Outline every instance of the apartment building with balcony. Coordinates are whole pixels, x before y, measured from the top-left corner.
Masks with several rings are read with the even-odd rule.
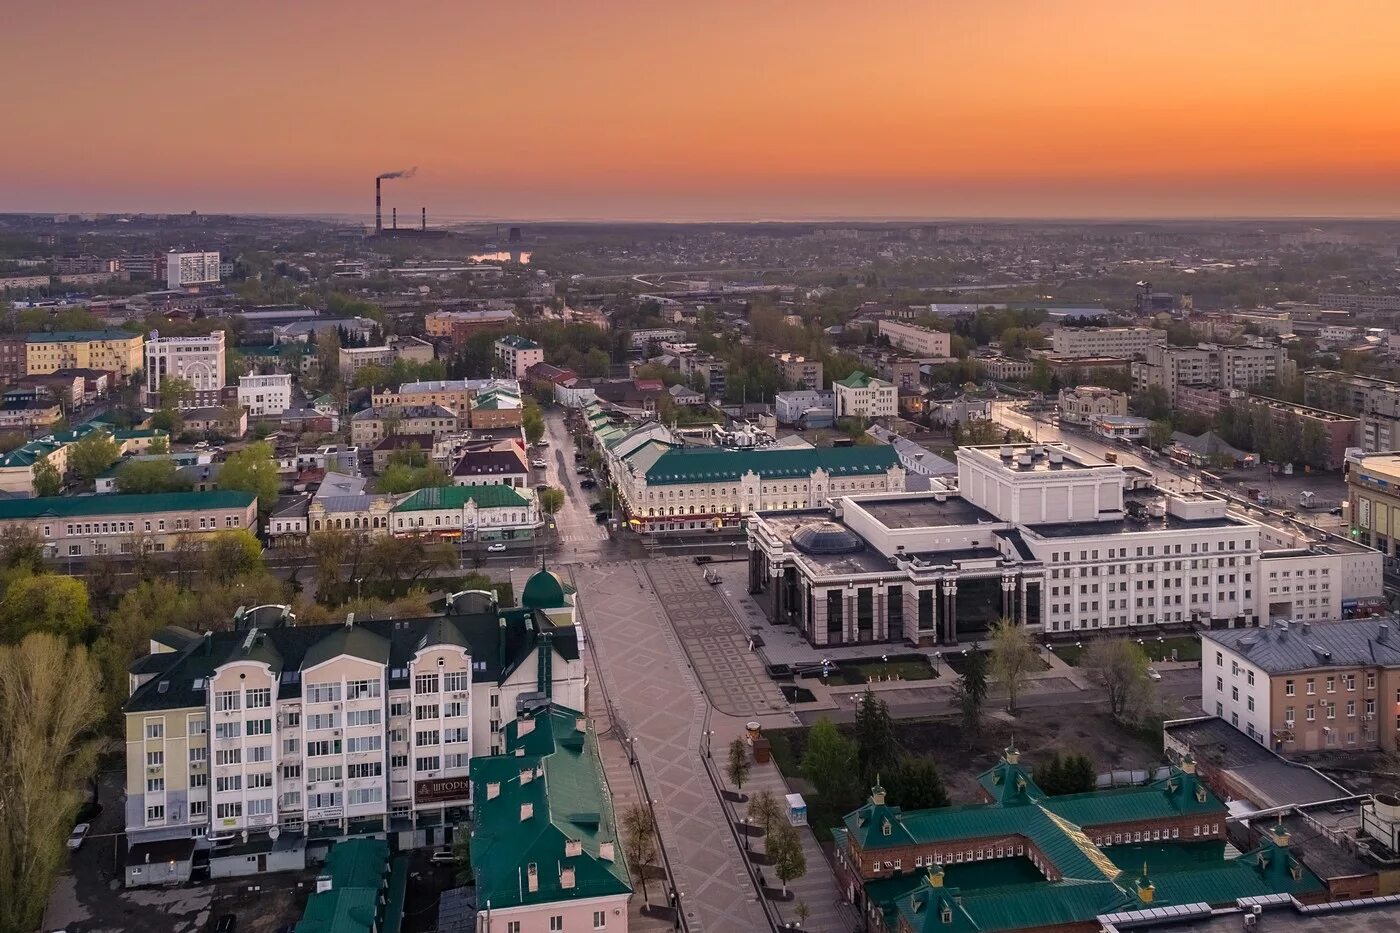
[[[1129,358],[1145,354],[1150,346],[1166,344],[1167,335],[1165,331],[1147,327],[1057,327],[1051,337],[1051,351],[1059,357],[1122,357]]]
[[[541,699],[584,711],[586,681],[571,587],[543,567],[522,588],[519,608],[500,607],[493,593],[455,593],[440,617],[297,626],[287,606],[266,606],[240,611],[232,631],[197,633],[167,628],[153,637],[150,653],[130,666],[130,697],[125,705],[127,884],[152,883],[140,868],[144,846],[162,846],[172,861],[189,862],[196,848],[209,849],[213,875],[249,874],[296,866],[307,848],[356,835],[390,836],[402,847],[444,844],[453,826],[468,819],[472,806],[471,759],[506,751],[506,728]]]
[[[1359,445],[1368,453],[1400,449],[1400,383],[1368,376],[1329,370],[1309,370],[1303,373],[1304,400],[1306,404],[1331,411],[1355,415],[1360,421]]]
[[[919,357],[945,359],[950,356],[951,346],[951,335],[947,332],[932,329],[891,319],[882,318],[878,324],[878,335],[887,339],[892,346]]]
[[[508,335],[497,340],[494,345],[494,353],[505,373],[516,380],[524,378],[526,371],[532,366],[544,361],[544,352],[541,345],[530,339],[516,335]]]
[[[1251,389],[1274,380],[1292,378],[1296,373],[1296,366],[1282,347],[1273,345],[1239,346],[1225,346],[1214,344],[1201,344],[1191,347],[1152,345],[1146,351],[1144,360],[1132,363],[1131,368],[1135,391],[1142,391],[1150,387],[1161,387],[1166,393],[1169,401],[1174,405],[1179,386],[1206,386],[1224,389]]]
[[[1281,619],[1251,631],[1215,631],[1203,633],[1201,679],[1203,711],[1228,722],[1254,740],[1284,755],[1334,751],[1379,750],[1394,753],[1400,745],[1400,628],[1392,617],[1378,617],[1321,623]]]
[[[159,406],[161,389],[167,379],[176,378],[188,384],[192,392],[179,403],[182,409],[220,405],[222,391],[226,383],[225,334],[221,329],[205,336],[171,337],[154,336],[144,344],[145,363],[142,398],[149,407]]]
[[[813,391],[822,390],[824,377],[822,361],[807,358],[800,355],[784,352],[769,353],[783,379],[788,383],[802,389]]]
[[[143,335],[120,331],[41,332],[29,334],[26,343],[26,373],[31,374],[47,374],[63,369],[93,369],[116,373],[119,379],[128,379],[143,368]]]

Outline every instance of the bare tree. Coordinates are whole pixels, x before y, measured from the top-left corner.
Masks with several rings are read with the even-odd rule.
[[[1126,638],[1099,638],[1092,642],[1084,654],[1082,666],[1099,680],[1107,692],[1112,716],[1123,719],[1133,699],[1142,696],[1149,681],[1147,655],[1139,645]]]
[[[752,795],[748,804],[746,814],[751,824],[760,828],[766,837],[770,835],[780,819],[782,815],[775,796],[771,791],[763,790]]]
[[[652,812],[642,803],[634,803],[626,808],[622,816],[622,825],[624,852],[633,872],[642,885],[645,905],[649,906],[649,897],[647,885],[647,867],[655,860],[657,853],[657,831]]]
[[[750,764],[747,746],[742,738],[735,738],[729,745],[726,775],[738,791],[742,792],[742,787],[750,772]]]
[[[39,633],[28,636],[19,645],[0,648],[0,904],[0,932],[17,933],[38,929],[53,882],[65,855],[64,842],[81,799],[80,787],[90,778],[96,766],[97,742],[89,733],[101,717],[100,672],[83,646],[71,647],[51,634]]]

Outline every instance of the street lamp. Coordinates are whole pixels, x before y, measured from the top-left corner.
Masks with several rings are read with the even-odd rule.
[[[357,589],[357,600],[361,599],[361,586],[363,579],[362,577],[356,577],[354,581],[356,585]]]
[[[715,733],[715,730],[707,730],[703,732],[704,744],[704,753],[706,758],[711,757],[712,742],[712,738]]]
[[[741,819],[741,821],[743,828],[743,833],[746,854],[750,851],[749,827],[750,819],[746,816]]]
[[[635,765],[637,760],[635,750],[636,737],[630,737],[625,740],[630,763]]]
[[[936,676],[941,676],[941,666],[942,655],[941,651],[935,651],[933,655]]]

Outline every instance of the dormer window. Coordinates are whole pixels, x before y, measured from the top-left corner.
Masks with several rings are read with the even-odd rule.
[[[945,904],[940,911],[940,919],[943,924],[951,924],[953,919],[953,914],[950,907]]]
[[[565,853],[565,857],[579,857],[582,853],[582,845],[581,840],[575,839],[566,840]]]
[[[887,819],[882,822],[882,834],[887,837],[892,835],[892,823]]]
[[[533,816],[533,803],[528,802],[520,804],[520,819],[522,822],[531,819]]]

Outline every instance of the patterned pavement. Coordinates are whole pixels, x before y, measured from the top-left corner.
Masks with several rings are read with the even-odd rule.
[[[721,933],[768,930],[769,923],[748,876],[740,846],[729,829],[724,810],[697,756],[708,710],[703,691],[675,634],[664,618],[642,564],[623,562],[577,565],[567,569],[580,594],[580,611],[599,675],[606,680],[609,697],[619,716],[613,727],[633,740],[680,893],[687,926],[692,933]]]

